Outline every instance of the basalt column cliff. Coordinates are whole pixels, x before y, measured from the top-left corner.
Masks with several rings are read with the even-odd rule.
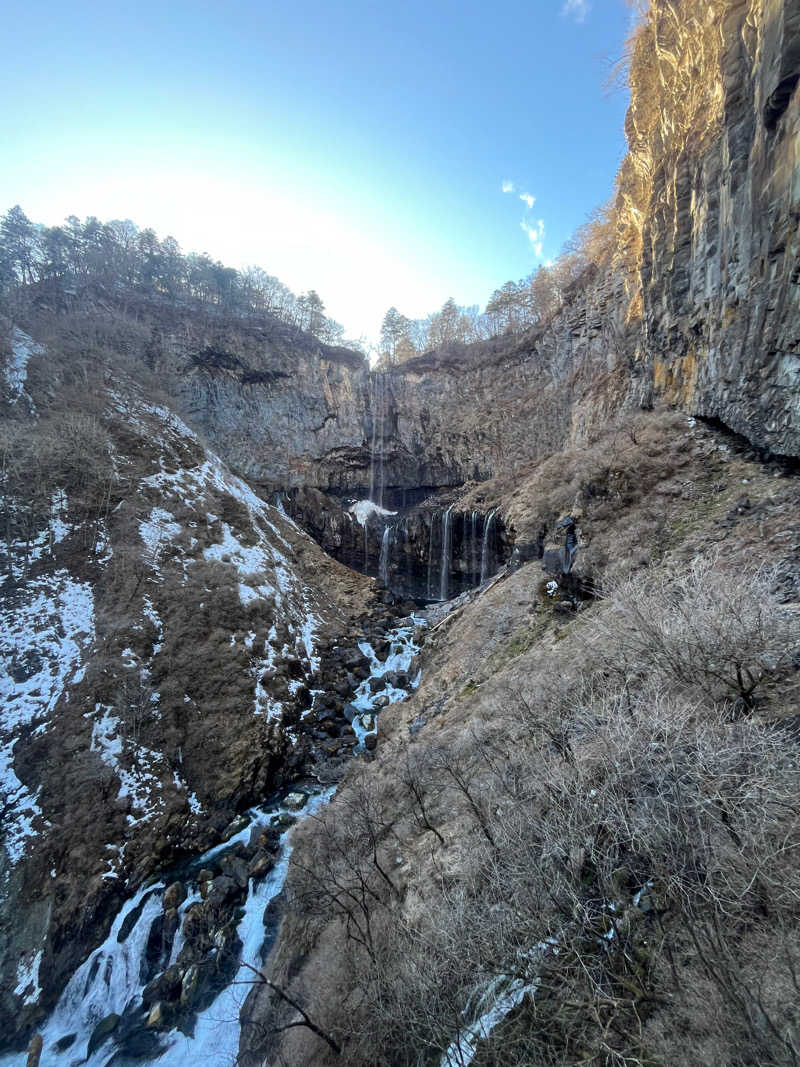
[[[0,1042],[2,1067],[177,1065],[419,1067],[645,1064],[795,1067],[800,1058],[797,689],[800,587],[800,8],[795,0],[655,0],[631,36],[628,145],[599,242],[585,250],[535,327],[373,368],[360,353],[321,342],[272,315],[84,277],[54,288],[22,278],[0,319],[0,696]]]

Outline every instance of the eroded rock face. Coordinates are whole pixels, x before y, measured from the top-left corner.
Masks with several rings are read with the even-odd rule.
[[[644,224],[642,276],[644,342],[656,392],[700,415],[717,418],[761,448],[787,455],[800,454],[800,356],[797,349],[800,338],[800,161],[796,150],[800,133],[800,102],[796,88],[800,70],[800,8],[791,0],[740,0],[724,5],[718,49],[705,72],[708,107],[715,107],[719,117],[701,137],[671,128],[674,116],[665,112],[651,134],[654,165],[650,205]],[[654,17],[665,63],[682,44],[662,12]],[[636,94],[630,114],[635,132],[637,120]]]
[[[330,554],[351,568],[377,577],[380,586],[397,596],[419,601],[444,600],[475,587],[495,574],[510,556],[509,535],[501,516],[494,510],[463,509],[446,501],[427,500],[420,506],[370,510],[361,514],[345,501],[316,489],[302,488],[286,495],[282,506]]]
[[[150,357],[179,410],[237,470],[270,490],[303,487],[383,501],[389,508],[411,506],[432,491],[490,477],[506,467],[510,455],[523,462],[561,445],[569,428],[563,403],[555,397],[543,404],[543,391],[552,377],[549,364],[556,358],[568,365],[574,346],[571,339],[565,351],[538,350],[528,339],[498,338],[475,345],[456,345],[377,373],[356,353],[320,345],[301,334],[284,335],[279,329],[191,322],[177,309],[162,309]],[[591,338],[604,314],[602,305],[585,328]],[[564,332],[573,337],[577,325]],[[591,343],[606,347],[597,337]]]

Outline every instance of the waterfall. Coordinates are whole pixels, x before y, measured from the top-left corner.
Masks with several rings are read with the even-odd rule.
[[[372,431],[370,461],[370,484],[369,499],[383,508],[384,484],[384,438],[386,406],[386,381],[384,373],[375,371],[373,377],[372,404]]]
[[[387,589],[389,585],[389,566],[391,547],[391,540],[393,527],[387,525],[384,530],[381,543],[379,563],[379,579],[382,585]]]
[[[471,554],[470,569],[473,580],[479,573],[479,559],[478,536],[478,516],[479,514],[477,510],[473,510],[471,516],[471,535],[470,539],[471,549]]]
[[[433,533],[435,517],[437,513],[431,513],[430,522],[428,559],[427,590],[428,599],[433,599]]]
[[[444,513],[443,518],[442,546],[441,557],[440,580],[440,600],[444,601],[448,599],[448,594],[450,567],[451,545],[452,541],[451,514],[453,505],[450,505]]]
[[[489,577],[490,559],[490,537],[493,526],[496,509],[492,509],[488,515],[484,527],[481,557],[481,561],[480,582],[483,583]]]
[[[371,402],[372,427],[370,455],[370,478],[369,499],[375,502],[375,468],[377,429],[377,375],[372,379]]]

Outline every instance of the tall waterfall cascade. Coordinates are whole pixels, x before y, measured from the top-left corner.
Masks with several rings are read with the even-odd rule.
[[[387,382],[385,373],[376,371],[372,375],[371,405],[372,427],[370,457],[370,482],[369,499],[382,508],[384,499],[385,477],[384,465],[386,409],[387,401]]]
[[[480,584],[484,583],[490,576],[490,572],[492,547],[490,538],[492,533],[496,509],[492,509],[488,515],[484,527],[481,556]]]
[[[448,599],[450,570],[452,553],[452,532],[451,519],[453,504],[444,511],[443,520],[442,544],[440,574],[440,600],[444,601]]]

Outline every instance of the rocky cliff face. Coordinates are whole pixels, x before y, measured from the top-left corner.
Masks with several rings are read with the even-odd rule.
[[[641,287],[643,314],[643,347],[657,393],[695,414],[716,418],[760,447],[784,455],[800,455],[800,354],[800,275],[797,268],[800,255],[800,99],[796,90],[800,71],[800,9],[790,0],[741,0],[711,6],[696,19],[681,22],[669,5],[656,5],[640,49],[650,49],[651,80],[637,91],[636,62],[628,127],[632,158],[650,177],[642,234]]]
[[[177,407],[238,471],[270,488],[312,487],[357,499],[370,496],[392,507],[415,504],[431,490],[488,478],[509,465],[521,464],[558,445],[567,431],[563,403],[545,404],[543,394],[552,394],[553,359],[560,359],[562,375],[569,360],[563,355],[506,338],[436,352],[383,372],[370,371],[365,361],[355,353],[314,343],[310,338],[276,326],[267,328],[197,319],[166,308],[159,311],[146,344],[146,357]]]
[[[631,66],[632,98],[626,125],[630,151],[621,169],[617,200],[617,253],[611,266],[591,270],[574,284],[556,318],[520,338],[507,337],[430,353],[382,373],[371,373],[358,356],[282,336],[238,329],[196,335],[177,322],[161,332],[158,347],[175,372],[174,392],[184,411],[249,475],[278,486],[304,485],[362,496],[381,486],[394,507],[406,492],[485,480],[572,442],[585,441],[592,428],[621,409],[662,399],[690,413],[718,420],[762,449],[786,456],[800,456],[800,332],[800,164],[797,147],[800,131],[800,14],[792,0],[738,0],[710,5],[656,4],[638,37]]]

